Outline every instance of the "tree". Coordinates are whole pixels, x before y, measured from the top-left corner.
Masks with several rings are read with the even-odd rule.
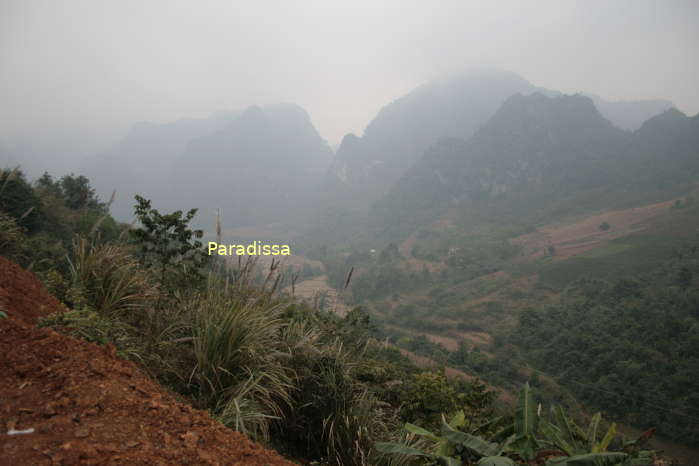
[[[57,198],[63,199],[63,192],[60,181],[55,181],[51,175],[46,171],[42,176],[35,181],[35,185],[40,196],[50,193]]]
[[[156,275],[160,277],[160,284],[171,288],[186,287],[195,285],[203,279],[203,267],[209,257],[198,239],[203,236],[203,230],[191,230],[188,224],[196,214],[197,209],[190,210],[183,216],[182,210],[167,214],[162,214],[151,206],[151,201],[137,195],[136,200],[135,212],[141,227],[130,230],[131,236],[139,247],[139,259],[143,265],[156,271]]]
[[[104,208],[104,204],[100,203],[93,190],[90,186],[89,181],[85,176],[76,176],[73,174],[61,177],[60,186],[66,206],[73,210],[80,210],[86,207],[95,208]]]
[[[33,233],[39,229],[43,214],[40,203],[31,186],[26,180],[23,173],[19,168],[9,170],[0,169],[0,211],[5,213],[14,219],[17,225],[26,229],[28,233]]]
[[[611,226],[606,220],[599,225],[599,229],[603,231],[606,231],[610,229],[611,227]]]

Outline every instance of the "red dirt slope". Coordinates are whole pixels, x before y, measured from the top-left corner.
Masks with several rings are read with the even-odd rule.
[[[0,319],[0,464],[22,465],[123,464],[153,465],[196,464],[225,465],[289,465],[293,464],[277,454],[252,442],[244,436],[228,429],[211,419],[207,413],[178,402],[140,371],[133,363],[119,359],[111,346],[101,347],[63,335],[49,329],[40,329],[33,325],[39,317],[60,309],[60,304],[46,292],[37,278],[0,256],[0,306],[8,315],[9,319]],[[22,430],[34,428],[33,434],[7,435],[9,429]]]
[[[8,313],[10,318],[29,324],[35,324],[41,318],[56,312],[60,312],[65,309],[56,298],[47,293],[41,282],[31,273],[23,269],[0,255],[0,309]]]

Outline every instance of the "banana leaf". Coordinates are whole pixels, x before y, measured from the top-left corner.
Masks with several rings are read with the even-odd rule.
[[[453,427],[454,428],[459,428],[464,426],[465,424],[465,415],[462,409],[455,414],[449,422],[449,425]]]
[[[499,448],[497,444],[489,442],[480,437],[476,436],[453,429],[450,425],[443,421],[442,424],[442,436],[449,442],[453,444],[461,445],[473,454],[480,457],[485,456],[496,456],[499,452]]]
[[[518,436],[512,441],[511,441],[507,447],[507,451],[514,452],[526,460],[532,460],[536,457],[536,453],[539,448],[539,443],[532,435],[524,435],[522,436]]]
[[[606,451],[609,445],[616,435],[616,423],[612,423],[607,432],[600,443],[595,444],[592,450],[593,453],[607,452]]]
[[[547,462],[545,466],[610,466],[619,465],[625,462],[629,455],[623,453],[605,452],[603,453],[593,453],[582,455],[578,455],[570,457],[565,457],[553,459]]]
[[[480,459],[476,464],[476,466],[516,466],[516,463],[511,459],[507,457],[499,456],[491,456],[485,457]]]
[[[538,420],[537,409],[532,390],[527,382],[520,392],[515,413],[514,425],[514,429],[517,434],[521,436],[534,435],[537,429]]]
[[[570,445],[575,453],[581,453],[585,451],[578,442],[580,430],[571,418],[568,417],[563,409],[559,404],[553,409],[557,422],[558,426],[561,431],[562,435]]]
[[[463,463],[461,459],[450,457],[441,456],[437,459],[441,465],[448,466],[462,466]]]
[[[406,431],[421,436],[426,437],[434,441],[439,441],[440,439],[436,435],[429,431],[416,425],[410,423],[406,423],[404,427]]]
[[[432,459],[436,459],[436,456],[408,446],[404,444],[392,442],[375,442],[374,447],[378,452],[389,455],[403,455],[407,457],[423,457]]]
[[[597,412],[592,418],[589,425],[587,435],[587,439],[589,446],[590,451],[594,452],[593,448],[597,441],[597,433],[598,427],[601,421],[601,413]]]
[[[547,440],[553,443],[553,445],[561,450],[570,456],[572,456],[579,453],[563,436],[559,428],[544,419],[541,419],[539,425],[539,429]]]

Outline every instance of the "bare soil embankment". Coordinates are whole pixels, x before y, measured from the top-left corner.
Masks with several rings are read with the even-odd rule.
[[[53,312],[62,312],[60,303],[48,294],[35,276],[0,256],[0,306],[9,316],[0,321],[0,463],[17,465],[128,464],[149,465],[198,464],[217,465],[292,465],[289,461],[216,422],[206,413],[179,402],[143,373],[134,363],[118,358],[112,345],[103,347],[60,334],[50,329],[35,327],[38,319]],[[9,435],[8,432],[28,430],[32,433]]]

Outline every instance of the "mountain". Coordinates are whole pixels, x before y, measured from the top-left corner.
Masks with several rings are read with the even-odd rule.
[[[650,193],[679,187],[678,182],[688,183],[698,167],[697,148],[697,117],[689,118],[674,108],[648,121],[635,133],[619,129],[601,115],[591,99],[581,95],[550,97],[535,93],[529,96],[515,95],[509,98],[488,122],[469,139],[443,139],[433,146],[371,210],[371,224],[380,231],[408,229],[430,220],[449,207],[458,206],[463,211],[488,212],[491,217],[511,221],[525,217],[531,222],[546,215],[551,208],[590,209],[609,201],[609,196],[618,201],[620,192],[625,198],[634,193]]]
[[[173,162],[182,154],[190,141],[215,131],[229,123],[238,116],[240,112],[217,113],[206,119],[183,119],[172,123],[158,124],[143,122],[135,124],[123,139],[104,152],[86,159],[82,165],[82,170],[97,188],[102,199],[108,199],[114,189],[118,192],[111,209],[112,215],[123,220],[130,220],[133,216],[134,195],[138,194],[153,200],[156,207],[168,203],[169,193],[168,176]]]
[[[393,183],[416,161],[420,158],[426,148],[442,137],[452,137],[467,138],[494,113],[506,98],[516,93],[531,93],[536,88],[521,77],[513,73],[494,71],[476,71],[445,80],[425,84],[384,107],[367,127],[362,138],[350,133],[343,139],[329,172],[327,185],[331,200],[341,204],[363,207],[389,190]]]
[[[361,137],[351,134],[345,136],[331,165],[326,183],[327,200],[337,206],[348,206],[362,210],[391,189],[393,185],[423,154],[426,149],[442,138],[467,139],[496,112],[506,99],[515,94],[527,95],[537,91],[550,97],[561,96],[560,92],[536,87],[515,73],[489,70],[479,70],[423,85],[383,108],[369,125]],[[672,103],[662,100],[632,101],[608,101],[598,96],[589,95],[599,113],[620,129],[637,130],[645,120],[671,107]]]
[[[169,178],[173,200],[184,206],[199,207],[206,222],[220,207],[226,227],[277,222],[292,223],[300,220],[310,206],[312,196],[317,193],[318,183],[332,158],[332,151],[316,130],[307,114],[301,107],[291,104],[278,104],[263,107],[253,106],[247,109],[238,117],[217,131],[191,141],[184,152],[174,163]]]

